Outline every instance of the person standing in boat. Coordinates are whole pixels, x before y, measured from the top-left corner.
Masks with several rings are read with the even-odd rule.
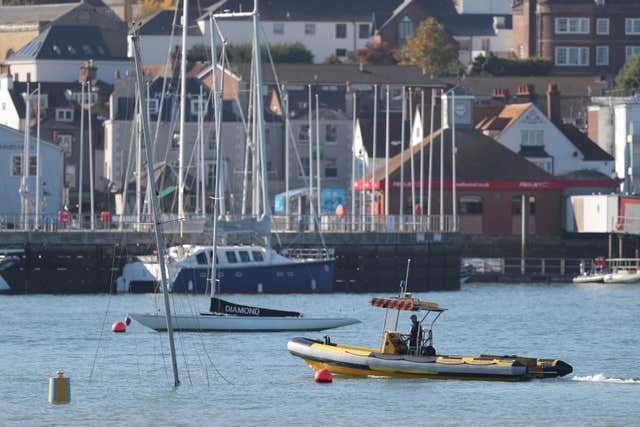
[[[417,316],[414,314],[410,316],[411,323],[412,321],[409,337],[409,353],[416,353],[418,345],[418,343],[421,338],[421,326],[417,319]]]

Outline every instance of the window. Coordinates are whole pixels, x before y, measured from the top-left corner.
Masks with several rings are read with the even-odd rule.
[[[631,56],[638,54],[640,54],[640,46],[636,45],[637,46],[625,46],[625,62],[628,61]]]
[[[227,260],[230,263],[237,263],[238,261],[236,255],[237,254],[233,251],[227,251],[225,252]]]
[[[257,262],[262,262],[264,259],[262,252],[258,251],[252,251],[253,260]]]
[[[147,100],[147,104],[148,114],[152,115],[156,115],[158,114],[159,106],[159,99],[150,98],[148,99]]]
[[[484,52],[490,51],[490,39],[488,38],[483,38],[481,41],[481,50],[486,51]]]
[[[327,124],[325,127],[325,138],[326,142],[336,142],[337,140],[337,129],[336,125],[332,124]]]
[[[65,157],[71,157],[72,153],[72,135],[68,134],[62,134],[58,135],[58,143],[59,147],[63,150]]]
[[[238,253],[241,261],[244,262],[250,262],[250,260],[249,253],[246,251],[239,251]]]
[[[347,36],[347,28],[346,24],[342,23],[338,23],[340,24],[336,24],[336,33],[335,37],[338,39],[345,39]]]
[[[409,17],[405,15],[400,21],[398,27],[398,38],[401,45],[407,37],[413,35],[414,31],[414,26],[413,21]]]
[[[544,130],[521,130],[521,146],[544,146]]]
[[[338,48],[337,50],[336,48],[336,53],[335,53],[337,57],[346,57],[347,55],[347,50],[342,48]]]
[[[326,159],[324,163],[325,163],[325,165],[324,176],[328,178],[334,178],[338,177],[338,174],[337,163],[336,159]]]
[[[607,18],[598,18],[596,21],[596,31],[597,35],[608,35],[609,33],[609,19]]]
[[[315,24],[311,23],[309,24],[305,24],[304,27],[304,34],[307,35],[315,35],[316,29]]]
[[[596,46],[596,65],[599,66],[605,66],[609,65],[609,47],[607,46]]]
[[[555,65],[562,66],[589,66],[589,47],[555,47]]]
[[[555,18],[555,34],[590,34],[590,25],[589,18],[569,17],[563,18]]]
[[[359,24],[358,27],[358,37],[361,39],[365,39],[369,38],[370,33],[369,24]]]
[[[512,199],[512,215],[521,215],[522,200],[522,196],[514,196]],[[536,200],[534,196],[528,196],[529,208],[529,215],[535,215],[535,208]]]
[[[283,35],[284,33],[284,23],[274,23],[273,26],[273,34],[279,35]]]
[[[72,122],[73,120],[73,109],[65,108],[57,108],[56,111],[56,121],[65,122]]]
[[[197,116],[199,111],[202,111],[203,115],[207,113],[207,110],[208,104],[205,98],[201,101],[200,99],[192,99],[190,105],[190,109],[191,115],[196,116]]]
[[[23,173],[22,168],[22,156],[14,156],[12,159],[12,176],[22,176]],[[29,161],[29,175],[34,177],[37,173],[37,160],[35,156],[30,156]]]
[[[307,142],[309,139],[309,126],[308,124],[304,124],[300,126],[298,137],[298,140],[302,142]]]
[[[206,265],[208,262],[206,252],[200,252],[196,254],[196,259],[198,264],[202,265]]]
[[[482,197],[478,196],[468,195],[470,196],[462,196],[460,199],[460,213],[462,214],[475,215],[482,214],[483,210],[483,204]]]
[[[625,34],[630,35],[640,35],[640,18],[626,18],[625,21]]]

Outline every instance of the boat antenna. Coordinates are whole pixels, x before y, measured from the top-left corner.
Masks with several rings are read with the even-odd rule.
[[[409,257],[407,264],[406,272],[404,281],[401,281],[399,298],[404,298],[407,296],[407,292],[406,292],[408,284],[408,280],[410,268],[411,259]],[[400,314],[401,310],[399,308],[397,311],[395,322],[394,330],[398,331],[397,330],[399,319]],[[385,321],[386,323],[386,318]]]
[[[168,294],[167,275],[165,261],[166,259],[164,238],[160,231],[160,215],[157,192],[155,186],[155,181],[152,177],[154,164],[153,159],[153,150],[151,142],[148,113],[148,108],[140,108],[142,119],[142,128],[145,148],[147,172],[149,187],[147,190],[151,194],[150,198],[154,223],[154,229],[158,254],[161,277],[161,286],[164,298],[165,312],[173,373],[174,385],[176,387],[180,385],[177,367],[176,356],[170,307]],[[133,24],[131,32],[131,36],[133,47],[136,81],[138,89],[139,101],[139,106],[147,106],[146,93],[144,89],[143,75],[138,35],[136,29],[136,24]]]

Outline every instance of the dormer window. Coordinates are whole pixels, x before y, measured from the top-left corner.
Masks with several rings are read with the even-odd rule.
[[[56,121],[63,122],[72,122],[73,120],[73,109],[67,108],[57,108],[56,111]]]

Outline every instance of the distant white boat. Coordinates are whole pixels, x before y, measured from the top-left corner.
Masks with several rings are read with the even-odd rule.
[[[305,317],[301,313],[276,310],[233,304],[214,297],[211,304],[211,311],[190,315],[172,314],[171,319],[174,331],[209,332],[221,331],[236,332],[266,332],[289,331],[317,331],[335,328],[360,323],[358,319],[346,318],[327,318]],[[147,314],[135,313],[127,314],[131,318],[148,327],[157,331],[167,331],[167,325],[166,318],[163,313],[156,312]]]
[[[625,284],[640,283],[640,272],[637,270],[620,270],[610,274],[605,275],[603,279],[604,283],[619,284]]]
[[[591,267],[587,270],[584,260],[580,264],[580,274],[572,278],[572,282],[578,284],[599,283],[603,283],[605,280],[605,276],[610,275],[611,271],[608,265],[608,260],[604,257],[598,257],[591,263]]]

